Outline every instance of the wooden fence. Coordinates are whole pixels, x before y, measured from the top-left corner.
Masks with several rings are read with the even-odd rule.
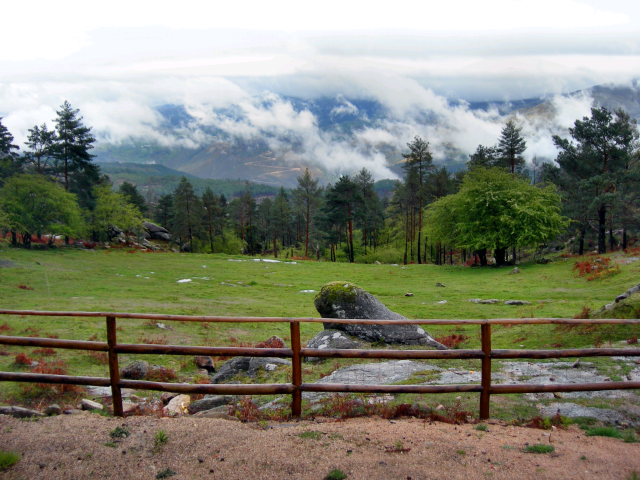
[[[461,392],[480,392],[480,419],[489,419],[490,394],[593,391],[632,389],[640,389],[640,382],[620,381],[575,384],[515,385],[494,385],[491,381],[491,359],[542,359],[576,357],[619,356],[640,356],[640,348],[597,348],[553,350],[491,349],[491,325],[588,324],[611,324],[640,325],[639,319],[598,319],[592,320],[552,318],[473,320],[371,320],[265,317],[231,317],[89,312],[68,312],[0,310],[0,315],[64,317],[106,317],[107,342],[84,341],[10,336],[0,336],[0,344],[17,346],[40,347],[107,352],[110,378],[24,373],[0,372],[0,381],[60,384],[111,387],[115,416],[123,416],[121,388],[195,394],[254,395],[277,394],[292,394],[291,414],[296,417],[301,415],[302,392],[413,393],[417,394]],[[118,354],[153,354],[269,357],[291,358],[292,362],[292,383],[280,384],[218,384],[196,385],[119,379]],[[480,359],[481,363],[481,384],[437,385],[380,385],[303,383],[301,363],[303,357],[386,359]],[[301,348],[300,322],[320,323],[327,322],[343,324],[448,325],[481,325],[481,349],[425,350],[395,350],[323,349]],[[264,348],[158,345],[117,343],[116,318],[187,322],[264,323],[290,323],[291,348]]]

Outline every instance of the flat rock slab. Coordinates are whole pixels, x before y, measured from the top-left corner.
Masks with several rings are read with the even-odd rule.
[[[441,368],[425,363],[405,360],[354,365],[336,370],[331,374],[315,382],[317,384],[345,384],[368,385],[376,385],[391,384],[403,381],[407,379],[417,372],[424,371],[440,371]],[[309,400],[316,400],[327,395],[327,394],[313,392],[303,392],[303,398]]]
[[[307,343],[307,348],[320,349],[358,349],[361,345],[353,340],[345,333],[337,330],[327,329],[318,334]],[[306,361],[312,362],[317,361],[324,360],[324,357],[307,357]]]
[[[600,421],[613,424],[622,422],[627,420],[623,415],[612,410],[588,407],[584,407],[573,403],[551,403],[553,404],[539,408],[542,415],[550,417],[559,413],[563,416],[571,418],[583,417],[594,418]]]
[[[16,406],[11,406],[9,407],[0,407],[0,414],[8,415],[12,416],[16,418],[41,417],[46,415],[38,411]]]

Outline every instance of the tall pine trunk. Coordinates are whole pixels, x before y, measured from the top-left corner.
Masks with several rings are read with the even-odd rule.
[[[598,253],[602,254],[606,253],[606,206],[603,202],[600,206],[598,210]]]

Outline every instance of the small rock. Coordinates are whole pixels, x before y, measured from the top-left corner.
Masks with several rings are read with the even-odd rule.
[[[481,303],[483,300],[478,298],[474,298],[472,299],[468,299],[469,302],[477,304]]]
[[[69,410],[65,410],[62,412],[66,415],[74,415],[83,413],[83,411],[78,409],[67,409]]]
[[[530,305],[530,302],[521,300],[510,300],[505,302],[505,305]]]
[[[512,270],[511,270],[510,274],[517,274],[521,273],[518,267],[516,267]]]
[[[566,398],[561,393],[557,392],[553,392],[554,399],[555,398],[561,399]]]
[[[0,414],[10,415],[16,418],[41,417],[43,417],[46,415],[38,411],[21,407],[14,406],[12,407],[0,407]]]
[[[405,295],[403,296],[408,297],[412,297],[415,295],[412,293],[405,293]]]
[[[497,299],[488,299],[486,300],[481,300],[480,304],[493,304],[498,303],[501,301]]]
[[[61,415],[62,413],[62,409],[57,404],[53,404],[45,408],[45,409],[43,413],[50,416],[55,415]]]
[[[178,393],[172,392],[166,392],[162,394],[161,399],[163,405],[167,405],[171,400],[179,395]]]
[[[221,419],[231,421],[239,421],[239,419],[222,412],[210,412],[202,415],[201,414],[201,418],[206,418]]]
[[[435,410],[438,411],[444,410],[445,407],[441,404],[437,406]]]
[[[190,404],[190,395],[178,395],[169,401],[169,402],[163,409],[163,414],[169,416],[174,416],[183,415],[188,412],[188,408]]]
[[[581,363],[581,361],[579,357],[572,365],[572,368],[579,368]]]
[[[103,405],[99,403],[87,399],[83,399],[80,404],[82,410],[101,410],[103,409]]]
[[[438,287],[445,287],[447,286],[439,282],[436,282],[435,286]]]
[[[190,403],[188,410],[190,414],[194,414],[203,411],[208,410],[228,404],[234,401],[235,397],[230,396],[214,395],[208,395],[204,398]]]
[[[623,300],[624,300],[629,297],[629,294],[627,293],[623,293],[615,298],[615,303],[617,303]]]
[[[215,366],[213,360],[210,356],[195,356],[195,362],[198,367],[205,370],[210,373],[214,373],[215,371]]]
[[[125,402],[123,402],[122,406],[123,410],[123,414],[129,414],[133,413],[139,409],[139,405],[131,403]]]
[[[135,361],[121,370],[120,376],[125,379],[140,380],[145,378],[148,372],[149,368],[149,364],[145,361]]]
[[[382,265],[381,264],[380,262],[376,260],[374,263],[374,264],[378,265]]]

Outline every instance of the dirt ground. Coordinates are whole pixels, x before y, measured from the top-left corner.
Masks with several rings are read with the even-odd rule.
[[[168,468],[177,474],[163,478],[228,480],[235,479],[324,479],[332,469],[340,469],[350,479],[374,480],[471,479],[491,477],[498,479],[625,479],[634,471],[640,474],[640,444],[628,444],[616,439],[587,436],[574,425],[568,430],[547,431],[491,423],[487,432],[476,431],[472,425],[429,424],[414,418],[393,420],[371,419],[301,421],[297,423],[262,425],[192,417],[175,418],[135,417],[117,419],[85,414],[44,418],[37,421],[24,421],[0,415],[0,450],[16,451],[22,455],[21,461],[0,475],[4,479],[83,479],[88,478],[153,479]],[[550,443],[556,448],[552,454],[523,453],[523,447],[527,444]],[[131,435],[114,443],[109,433],[119,426],[126,426]],[[169,441],[158,447],[154,446],[154,436],[160,429],[166,432]]]

